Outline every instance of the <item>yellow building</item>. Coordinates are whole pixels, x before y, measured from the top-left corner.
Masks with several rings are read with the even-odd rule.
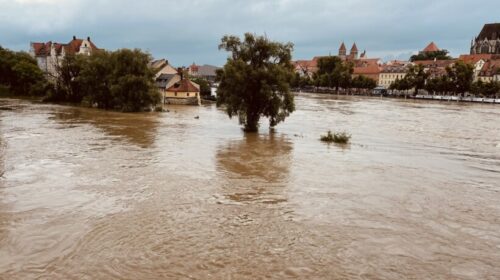
[[[403,79],[406,75],[407,69],[407,63],[393,62],[392,62],[382,65],[380,74],[379,75],[378,85],[387,89],[389,88],[391,84],[395,82],[397,79],[399,80]]]
[[[164,97],[164,102],[168,104],[193,105],[201,105],[201,102],[199,86],[187,79],[181,77],[181,80],[170,87],[166,89]]]

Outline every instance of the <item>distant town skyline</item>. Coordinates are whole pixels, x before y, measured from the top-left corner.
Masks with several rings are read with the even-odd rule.
[[[383,59],[404,59],[424,48],[429,42],[434,41],[440,48],[449,50],[453,56],[469,52],[471,39],[478,34],[484,24],[500,21],[495,11],[500,10],[500,2],[491,0],[475,1],[472,7],[469,1],[458,0],[429,1],[389,0],[376,2],[364,0],[344,1],[307,1],[303,0],[245,1],[216,0],[212,1],[134,1],[100,0],[89,2],[81,0],[0,0],[0,45],[15,50],[28,50],[31,41],[47,41],[68,42],[75,35],[82,38],[89,36],[99,47],[111,50],[122,48],[139,48],[149,52],[156,58],[165,58],[175,65],[206,64],[223,65],[228,54],[217,49],[221,37],[226,34],[242,36],[246,32],[265,34],[273,40],[289,41],[295,44],[294,59],[309,59],[317,55],[337,54],[341,42],[350,47],[355,41],[360,52],[367,51],[368,57],[379,57]]]

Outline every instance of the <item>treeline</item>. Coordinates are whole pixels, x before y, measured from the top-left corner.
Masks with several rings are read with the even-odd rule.
[[[154,75],[153,70],[148,67],[148,62],[152,60],[150,55],[139,50],[132,50],[124,49],[111,52],[100,50],[94,52],[91,56],[83,55],[66,55],[61,61],[57,61],[54,66],[56,70],[51,76],[42,72],[37,65],[37,61],[25,52],[14,52],[0,48],[0,90],[7,92],[12,95],[22,95],[43,96],[43,101],[72,103],[106,109],[118,110],[126,112],[133,112],[151,108],[160,102],[161,98],[154,84],[153,79]]]
[[[48,84],[43,71],[37,66],[37,62],[28,53],[22,52],[14,52],[0,47],[0,94],[5,95],[30,96],[40,96],[44,95]]]
[[[302,76],[297,73],[291,83],[292,87],[299,88],[311,86],[334,88],[337,92],[340,88],[345,90],[356,89],[374,89],[377,85],[376,81],[368,77],[361,75],[353,76],[354,65],[350,62],[346,62],[335,56],[329,56],[327,57],[323,57],[318,60],[318,71],[312,75],[312,79],[308,76]]]
[[[390,85],[389,90],[408,91],[413,89],[415,95],[420,91],[418,90],[424,89],[428,92],[434,94],[438,93],[443,94],[448,94],[461,95],[470,92],[479,95],[491,97],[495,97],[500,92],[500,83],[495,81],[483,82],[481,80],[474,82],[474,70],[472,65],[459,61],[455,62],[452,66],[445,67],[446,73],[437,77],[430,77],[430,73],[424,70],[424,65],[413,65],[408,68],[407,75],[402,79],[398,79]]]

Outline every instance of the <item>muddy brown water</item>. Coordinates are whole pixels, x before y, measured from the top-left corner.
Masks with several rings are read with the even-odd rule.
[[[125,114],[0,98],[0,106],[13,110],[0,110],[0,279],[7,279],[327,279],[500,279],[500,107],[495,105],[442,103],[364,98],[337,98],[333,96],[301,94],[296,97],[297,111],[273,132],[263,123],[259,134],[244,135],[237,123],[214,106],[188,107],[168,107],[169,113]],[[352,144],[345,146],[323,144],[318,138],[329,129],[344,130],[352,134]]]

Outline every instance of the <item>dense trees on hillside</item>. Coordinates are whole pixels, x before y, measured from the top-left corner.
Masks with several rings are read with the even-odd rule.
[[[295,78],[291,61],[293,44],[274,42],[263,36],[257,36],[247,32],[242,40],[236,36],[224,36],[218,48],[231,52],[223,68],[217,71],[217,79],[220,83],[217,93],[217,106],[224,105],[229,117],[238,116],[240,124],[244,125],[246,131],[257,131],[260,118],[264,116],[269,118],[271,128],[286,119],[295,109],[293,95],[290,90],[290,82]]]

